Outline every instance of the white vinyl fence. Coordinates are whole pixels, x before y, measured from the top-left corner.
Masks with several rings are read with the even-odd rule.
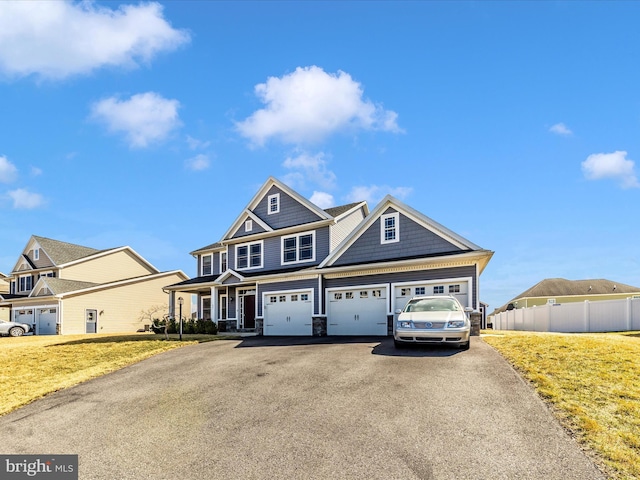
[[[589,301],[563,304],[550,304],[507,311],[493,316],[493,328],[497,330],[514,330],[548,332],[599,332],[640,330],[640,298],[628,298],[620,300]]]

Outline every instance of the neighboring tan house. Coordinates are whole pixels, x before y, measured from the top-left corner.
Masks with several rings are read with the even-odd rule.
[[[9,293],[10,289],[10,282],[8,277],[0,271],[0,295],[4,294]],[[8,321],[10,317],[10,309],[6,308],[0,307],[0,320]]]
[[[175,292],[189,292],[198,295],[198,317],[214,319],[222,331],[244,330],[266,335],[388,335],[397,311],[414,295],[453,295],[466,307],[479,308],[479,277],[494,253],[476,245],[391,196],[387,196],[370,212],[365,201],[324,210],[271,176],[250,201],[219,241],[191,252],[197,260],[198,277],[166,287],[171,293],[170,309],[175,312]]]
[[[150,323],[149,312],[157,309],[160,316],[167,311],[169,295],[162,290],[167,283],[184,281],[189,278],[180,270],[161,272],[128,246],[100,250],[33,235],[20,255],[10,276],[10,292],[0,294],[0,307],[10,307],[12,321],[27,323],[33,326],[35,334],[65,334],[131,332],[147,329]]]
[[[623,299],[640,295],[640,288],[604,279],[578,280],[568,280],[561,278],[552,278],[543,280],[514,298],[501,307],[495,310],[492,315],[508,310],[524,308],[549,304],[559,304],[576,302]]]

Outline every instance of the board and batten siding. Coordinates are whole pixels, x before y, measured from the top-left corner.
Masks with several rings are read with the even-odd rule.
[[[434,269],[407,271],[403,272],[387,273],[360,276],[356,275],[338,278],[324,278],[324,289],[341,288],[348,288],[355,285],[362,286],[367,285],[401,283],[404,282],[431,282],[440,281],[447,282],[453,278],[461,278],[472,277],[472,282],[471,291],[473,305],[478,305],[476,267],[474,264],[468,266]]]
[[[60,270],[59,275],[60,279],[74,280],[97,283],[106,283],[148,275],[156,272],[152,270],[149,266],[143,263],[128,250],[121,250],[116,252],[95,258],[69,266]]]
[[[258,285],[258,293],[256,301],[257,303],[256,315],[260,317],[264,315],[262,302],[264,293],[285,291],[292,290],[309,289],[313,291],[313,310],[316,314],[319,310],[319,303],[318,278],[311,278],[309,279],[305,279],[273,283],[261,284]]]
[[[381,219],[379,218],[334,262],[334,266],[355,264],[367,262],[389,260],[424,255],[432,255],[453,252],[462,250],[404,215],[400,212],[399,219],[399,242],[381,244]],[[397,213],[394,209],[389,208],[384,214]]]
[[[253,211],[258,217],[275,230],[315,222],[323,219],[304,205],[275,186],[272,186],[267,193],[260,201]],[[280,198],[280,207],[278,213],[268,214],[268,197],[275,194],[279,194]]]
[[[62,309],[62,334],[76,334],[85,333],[86,318],[85,313],[87,309],[97,310],[97,333],[110,333],[135,332],[151,322],[146,318],[141,318],[143,312],[159,305],[167,306],[164,312],[168,312],[168,295],[163,292],[162,288],[169,284],[181,282],[183,278],[176,274],[172,274],[129,284],[64,298]],[[190,300],[184,303],[190,306]],[[162,310],[157,316],[162,316]]]

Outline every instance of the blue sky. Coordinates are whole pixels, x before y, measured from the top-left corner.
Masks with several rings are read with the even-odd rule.
[[[638,2],[254,2],[186,1],[154,3],[106,2],[0,2],[0,271],[9,273],[31,234],[101,248],[129,245],[161,270],[181,269],[194,277],[196,261],[187,253],[219,239],[269,175],[277,177],[324,208],[365,199],[372,208],[387,192],[495,254],[481,278],[481,298],[494,309],[544,278],[604,278],[640,287],[640,178],[640,38]]]

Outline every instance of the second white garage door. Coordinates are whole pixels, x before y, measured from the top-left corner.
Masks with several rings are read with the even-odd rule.
[[[285,336],[311,336],[313,332],[312,325],[313,305],[311,289],[310,291],[281,292],[272,292],[264,294],[264,336],[271,336],[282,335]]]
[[[328,290],[327,307],[327,335],[388,335],[387,328],[387,286],[365,286],[355,288],[334,290]]]

